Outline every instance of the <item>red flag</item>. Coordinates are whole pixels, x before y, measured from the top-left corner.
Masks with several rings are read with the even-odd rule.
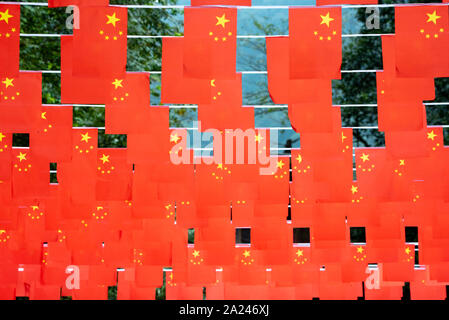
[[[49,0],[48,3],[48,7],[52,8],[55,7],[72,6],[70,5],[83,6],[108,6],[109,4],[109,0]]]
[[[251,6],[251,0],[191,0],[191,6],[213,5],[220,5],[239,6]]]
[[[113,77],[124,76],[126,68],[127,50],[127,8],[121,7],[93,7],[80,7],[80,29],[74,29],[73,42],[73,52],[83,52],[83,54],[78,54],[73,56],[73,75],[78,76],[105,77]]]
[[[236,71],[236,44],[237,22],[237,8],[201,8],[187,7],[184,11],[184,53],[183,57],[184,69],[184,76],[192,78],[205,79],[234,79]]]
[[[440,6],[418,5],[416,6],[406,6],[396,7],[395,11],[396,31],[395,42],[396,40],[396,63],[398,75],[404,77],[447,77],[449,74],[449,56],[446,54],[449,50],[449,22],[448,11],[445,6]]]
[[[378,2],[378,0],[317,0],[316,3],[317,6],[328,5],[350,4],[354,4],[352,5],[359,4],[377,4]]]
[[[340,71],[342,59],[342,43],[341,37],[342,31],[341,8],[334,7],[332,8],[293,8],[289,10],[290,54],[290,79],[312,78],[333,79],[340,79],[341,76]]]
[[[0,4],[0,77],[2,78],[7,75],[11,77],[17,77],[19,72],[19,62],[20,40],[20,5],[12,4]]]
[[[41,73],[33,72],[20,72],[18,77],[1,77],[0,85],[1,89],[0,94],[0,111],[1,115],[0,123],[0,127],[7,132],[29,132],[31,128],[35,128],[41,116],[41,95],[42,89],[41,87],[42,77]]]
[[[62,161],[66,161],[71,159],[72,138],[72,106],[60,106],[56,107],[48,106],[43,106],[39,122],[36,130],[31,132],[30,137],[30,145],[36,155],[51,162]]]

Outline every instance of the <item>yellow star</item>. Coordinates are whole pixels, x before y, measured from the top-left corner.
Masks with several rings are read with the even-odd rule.
[[[244,257],[247,258],[251,255],[250,251],[246,250],[245,250],[243,254]]]
[[[22,161],[23,160],[27,160],[26,157],[26,153],[23,153],[21,151],[17,157],[18,158],[21,163]]]
[[[361,247],[361,246],[357,248],[357,253],[363,253],[364,250],[363,247]]]
[[[7,137],[0,132],[0,142],[2,142],[3,138]]]
[[[436,10],[433,10],[435,11],[431,14],[427,13],[428,18],[427,23],[432,22],[435,24],[437,23],[437,19],[441,18],[441,16],[439,16],[436,14]]]
[[[46,112],[42,112],[41,114],[41,118],[46,120]]]
[[[303,162],[302,161],[302,157],[299,153],[298,156],[296,159],[298,162],[299,163]]]
[[[217,167],[217,169],[223,169],[223,164],[218,164]]]
[[[343,135],[345,134],[342,132],[341,134],[342,140],[343,143],[344,141],[347,137]]]
[[[369,158],[369,155],[364,153],[363,153],[361,157],[359,158],[361,158],[363,162],[371,160]]]
[[[9,9],[5,10],[7,11],[1,12],[0,13],[0,21],[5,21],[7,25],[9,23],[9,19],[12,18],[13,18],[13,16],[9,14]]]
[[[433,130],[429,133],[427,133],[427,138],[432,140],[433,142],[434,140],[434,139],[437,135],[435,134]]]
[[[174,134],[170,136],[170,142],[178,143],[179,139],[182,139],[176,134]]]
[[[195,258],[199,256],[200,254],[200,252],[196,250],[194,250],[193,255]]]
[[[215,82],[217,80],[213,79],[210,81],[211,88],[212,87],[216,87]]]
[[[399,164],[400,166],[404,166],[405,164],[405,160],[399,160]]]
[[[255,142],[259,142],[260,143],[263,139],[262,135],[259,133],[259,134],[255,136]]]
[[[409,255],[411,251],[409,247],[406,247],[405,251],[407,255]]]
[[[14,87],[13,81],[15,80],[13,79],[6,78],[6,80],[2,81],[3,85],[4,83],[7,89],[10,86]]]
[[[37,206],[30,206],[34,212],[35,211],[40,208]]]
[[[87,143],[89,142],[89,138],[90,140],[91,138],[88,133],[87,131],[85,134],[81,134],[82,138],[81,137],[81,141],[85,141]]]
[[[110,162],[109,159],[110,156],[108,155],[103,154],[101,158],[99,159],[104,162],[102,163],[104,164],[106,162]]]
[[[278,161],[277,164],[277,168],[278,168],[282,169],[284,165],[284,163],[281,159],[281,161]]]
[[[353,185],[351,188],[352,195],[353,194],[354,194],[358,192],[358,187],[357,187]]]
[[[115,81],[111,83],[115,86],[115,89],[119,88],[117,87],[122,87],[123,89],[122,81],[124,80],[115,79]]]
[[[298,249],[296,253],[297,256],[299,257],[303,256],[303,250]]]
[[[116,22],[120,21],[120,19],[116,17],[116,13],[114,12],[112,16],[107,15],[107,18],[108,20],[106,24],[112,24],[115,28],[116,26]]]
[[[6,231],[4,230],[0,230],[0,234],[6,233]]]
[[[328,12],[326,16],[324,16],[320,15],[320,16],[322,19],[321,24],[320,22],[320,26],[322,24],[326,24],[328,28],[329,26],[330,28],[330,24],[328,24],[332,21],[334,21],[334,19],[330,17],[330,13]]]
[[[216,25],[220,25],[224,28],[225,28],[225,24],[231,21],[227,19],[226,18],[224,13],[223,16],[219,17],[215,17],[217,18],[217,21]]]

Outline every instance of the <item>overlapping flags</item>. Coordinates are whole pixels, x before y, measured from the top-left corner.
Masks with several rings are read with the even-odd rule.
[[[410,283],[411,299],[444,299],[449,278],[448,154],[443,142],[443,127],[428,127],[423,102],[435,99],[434,78],[449,76],[448,38],[449,26],[447,6],[435,5],[397,6],[396,11],[396,35],[382,37],[383,71],[377,72],[377,87],[379,130],[385,133],[386,148],[353,148],[353,129],[342,127],[340,107],[332,105],[332,80],[341,79],[342,47],[342,9],[335,4],[374,4],[378,1],[317,1],[317,7],[289,9],[289,37],[267,37],[268,89],[274,103],[287,104],[292,128],[301,135],[301,148],[292,150],[290,157],[270,155],[270,130],[255,129],[254,108],[242,106],[242,75],[236,71],[237,6],[250,6],[252,1],[196,0],[184,12],[185,36],[163,39],[162,74],[162,104],[198,104],[199,133],[212,133],[213,153],[195,155],[188,130],[169,128],[169,106],[151,106],[149,72],[126,72],[127,48],[127,8],[109,5],[107,1],[49,1],[49,7],[78,5],[80,26],[71,36],[61,36],[61,64],[62,106],[41,105],[41,73],[19,71],[20,4],[0,4],[0,298],[59,299],[61,295],[79,299],[108,299],[108,287],[117,285],[117,299],[155,299],[155,289],[166,283],[166,299],[202,299],[205,286],[207,299],[358,299],[401,299],[404,282]],[[72,128],[72,104],[105,104],[105,134],[126,134],[127,148],[99,148],[97,128]],[[13,147],[13,133],[30,133],[30,147]],[[56,165],[58,183],[49,183],[50,164]],[[418,233],[418,241],[408,239],[410,227]],[[67,276],[72,277],[73,285],[67,286]]]

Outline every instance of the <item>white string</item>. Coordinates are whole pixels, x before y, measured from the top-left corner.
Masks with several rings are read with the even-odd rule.
[[[384,71],[382,70],[341,70],[341,73],[374,73]],[[44,74],[59,74],[62,72],[59,70],[22,70],[20,71],[35,72],[40,72]],[[263,75],[269,73],[266,71],[237,71],[237,73],[247,74],[258,75]],[[152,74],[162,74],[162,72],[160,71],[149,71],[143,70],[145,71],[135,71],[138,72],[148,72]]]
[[[171,35],[127,35],[127,38],[132,39],[149,39],[181,37],[184,35],[179,36]],[[241,39],[264,39],[268,37],[287,37],[290,35],[237,35],[236,38]],[[387,33],[383,34],[343,34],[341,38],[364,37],[377,37],[387,35],[395,35],[392,33]],[[55,37],[60,37],[64,35],[73,35],[71,34],[44,34],[46,33],[38,34],[33,34],[21,33],[20,36],[23,37],[50,37],[48,38]]]

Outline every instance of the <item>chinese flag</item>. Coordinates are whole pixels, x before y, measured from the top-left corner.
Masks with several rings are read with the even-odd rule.
[[[12,134],[10,133],[5,133],[0,130],[0,181],[3,181],[10,178],[11,174],[10,164],[11,162],[12,138]]]
[[[107,148],[105,149],[97,149],[97,171],[96,194],[96,200],[131,200],[132,178],[132,164],[128,164],[126,156],[127,154],[127,149],[120,149]]]
[[[111,78],[104,78],[92,76],[75,76],[73,73],[73,56],[77,53],[73,51],[73,36],[61,36],[61,103],[99,104],[103,104],[109,100],[109,96],[108,95],[111,84],[114,80]]]
[[[340,71],[342,59],[342,40],[341,36],[342,32],[341,7],[334,7],[330,8],[293,8],[289,10],[290,54],[290,79],[312,78],[333,79],[341,79]]]
[[[155,121],[150,103],[150,90],[149,73],[126,73],[125,78],[115,78],[110,84],[110,94],[109,101],[106,105],[105,115],[106,119],[106,134],[144,133],[147,131],[149,123],[155,123],[155,125],[160,125]]]
[[[183,54],[185,46],[183,38],[164,38],[162,41],[162,74],[161,79],[162,83],[161,94],[161,103],[190,104],[195,104],[202,103],[207,104],[211,102],[211,85],[212,77],[209,79],[188,78],[184,73],[183,58]]]
[[[378,2],[378,0],[316,0],[316,4],[317,6],[330,5],[349,4],[377,4]]]
[[[191,0],[191,6],[214,5],[220,5],[239,6],[251,6],[251,0]]]
[[[50,162],[63,161],[67,161],[71,159],[72,138],[72,106],[60,106],[56,107],[50,106],[43,106],[39,122],[36,130],[31,132],[30,137],[30,145],[36,155],[48,160]]]
[[[43,159],[34,155],[34,152],[28,148],[15,148],[12,152],[12,191],[13,197],[18,199],[25,198],[35,198],[46,195],[49,190],[49,162],[47,162]]]
[[[236,44],[237,22],[237,8],[195,8],[189,7],[184,10],[185,31],[184,42],[184,53],[183,57],[184,67],[184,76],[192,78],[205,79],[234,79],[236,74]]]
[[[74,53],[82,53],[73,55],[73,75],[81,76],[104,77],[123,76],[126,71],[127,49],[127,8],[121,7],[82,7],[80,10],[80,29],[74,29],[73,46]]]
[[[17,77],[19,70],[20,35],[20,5],[12,4],[0,4],[0,77],[7,75]]]
[[[398,75],[402,77],[445,77],[449,76],[449,56],[446,54],[449,50],[449,24],[448,11],[446,6],[438,6],[422,5],[420,6],[406,6],[396,7],[395,12],[396,34],[396,63]]]
[[[33,72],[20,72],[18,77],[7,76],[1,77],[0,84],[0,112],[1,116],[0,121],[0,127],[7,132],[28,132],[38,124],[41,114],[41,107],[42,77],[41,73]]]

